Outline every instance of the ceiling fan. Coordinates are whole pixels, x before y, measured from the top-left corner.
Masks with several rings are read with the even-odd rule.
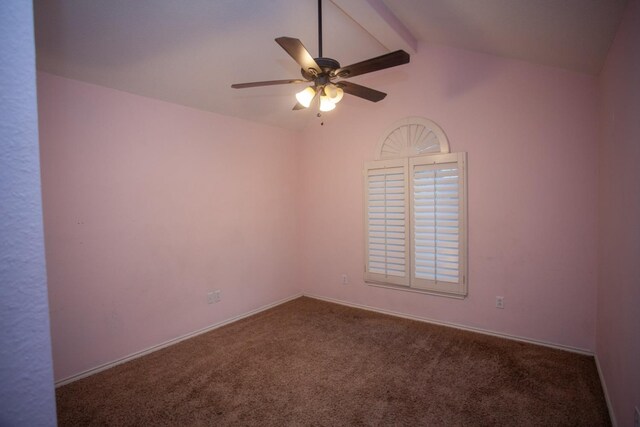
[[[337,60],[322,56],[322,0],[318,0],[319,57],[314,59],[298,38],[280,37],[274,40],[302,67],[301,72],[303,79],[291,79],[232,84],[231,87],[236,89],[285,84],[300,83],[314,83],[296,94],[297,103],[292,110],[308,108],[319,97],[319,109],[324,112],[333,110],[336,103],[340,101],[344,93],[352,95],[374,102],[380,101],[386,97],[386,93],[382,92],[344,80],[340,80],[408,63],[411,57],[407,52],[400,50],[342,67]]]

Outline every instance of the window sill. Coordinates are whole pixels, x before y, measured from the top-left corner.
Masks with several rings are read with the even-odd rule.
[[[366,285],[377,287],[398,290],[408,292],[416,293],[425,294],[448,298],[461,300],[466,299],[467,295],[446,293],[430,290],[425,289],[415,288],[372,281],[365,281]]]

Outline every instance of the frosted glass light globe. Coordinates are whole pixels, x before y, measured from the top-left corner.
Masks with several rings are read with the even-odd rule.
[[[320,98],[320,111],[325,112],[331,111],[335,108],[335,104],[330,100],[328,96],[322,95]]]
[[[324,87],[325,93],[328,97],[330,101],[331,101],[335,104],[339,102],[342,98],[344,94],[344,93],[343,89],[333,84],[328,84],[325,88]]]
[[[316,93],[312,87],[308,87],[303,90],[297,93],[296,96],[297,101],[306,108],[308,108]]]

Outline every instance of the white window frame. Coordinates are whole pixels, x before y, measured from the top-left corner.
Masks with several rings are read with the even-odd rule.
[[[375,161],[366,163],[364,173],[364,215],[365,237],[365,282],[372,285],[459,298],[464,298],[468,293],[468,277],[467,268],[468,264],[467,225],[467,153],[447,153],[426,155]],[[425,165],[442,165],[445,164],[457,164],[458,172],[458,273],[459,279],[457,283],[430,280],[416,277],[416,252],[414,247],[415,237],[415,205],[413,201],[414,191],[414,172],[416,166]],[[369,202],[369,178],[371,174],[382,173],[386,169],[403,167],[405,184],[405,277],[392,277],[382,274],[370,272],[368,267],[370,259],[369,252],[370,245]]]

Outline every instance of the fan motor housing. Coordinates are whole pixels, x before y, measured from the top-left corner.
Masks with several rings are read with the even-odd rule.
[[[323,74],[328,76],[332,75],[330,73],[335,70],[340,68],[340,63],[334,59],[330,58],[321,57],[319,58],[313,58],[317,64],[322,70]],[[318,76],[308,72],[307,70],[301,69],[301,73],[304,78],[308,80],[315,80]]]

